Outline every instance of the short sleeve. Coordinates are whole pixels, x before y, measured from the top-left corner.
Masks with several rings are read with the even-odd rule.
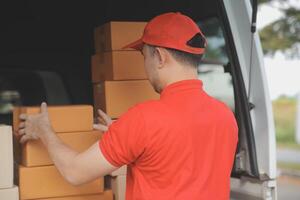
[[[131,108],[117,120],[112,123],[107,131],[103,135],[99,143],[99,147],[101,151],[104,156],[110,163],[116,167],[129,164],[133,162],[142,155],[145,149],[147,140],[145,129],[145,123],[140,108],[137,106]]]

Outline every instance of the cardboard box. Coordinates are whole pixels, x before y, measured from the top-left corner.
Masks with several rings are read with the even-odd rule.
[[[99,53],[92,56],[92,79],[94,83],[106,80],[136,80],[147,79],[147,77],[144,68],[144,59],[139,51],[115,51],[113,52],[109,52]]]
[[[19,117],[21,113],[21,107],[14,107],[13,112],[13,132],[16,137],[19,138],[19,135],[17,134],[18,128],[18,124],[19,126],[20,121]]]
[[[22,146],[19,140],[19,139],[16,138],[14,134],[13,141],[13,153],[14,157],[13,170],[13,183],[17,185],[18,185],[19,179],[19,165],[21,164],[22,160]]]
[[[5,188],[9,188],[13,187],[13,140],[12,127],[10,126],[0,125],[0,189]]]
[[[28,167],[38,166],[49,165],[53,164],[53,163],[46,149],[43,144],[40,140],[32,140],[23,145],[22,161],[22,165]],[[92,131],[88,132],[78,132],[66,133],[58,134],[58,136],[64,143],[68,145],[72,148],[77,151],[82,152],[87,149],[100,139],[102,134],[100,131]]]
[[[123,175],[127,175],[127,166],[125,165],[121,167],[111,173],[110,176],[115,176],[113,177]]]
[[[24,200],[31,199],[57,197],[77,195],[98,194],[104,192],[104,182],[102,177],[92,182],[79,186],[74,186],[70,184],[61,176],[59,172],[54,166],[32,167],[25,167],[20,165],[19,170],[19,180],[20,198]]]
[[[98,53],[106,51],[124,50],[122,48],[126,45],[138,39],[142,36],[146,22],[110,22],[96,28],[94,32],[95,45],[95,52]]]
[[[111,180],[111,185],[113,193],[115,197],[115,200],[125,200],[126,196],[126,176],[124,175],[119,175],[121,176],[113,177]]]
[[[155,92],[148,80],[136,80],[134,81],[105,81],[100,83],[94,84],[94,104],[95,109],[101,109],[105,112],[112,118],[118,118],[121,114],[125,113],[128,109],[138,103],[148,100],[159,99],[159,94]]]
[[[89,105],[67,105],[65,106],[48,106],[48,111],[51,123],[53,128],[56,133],[70,132],[91,131],[93,130],[93,107]],[[35,114],[40,113],[40,107],[16,107],[14,110],[13,123],[14,121],[14,130],[18,130],[19,122],[20,122],[19,117],[20,113],[31,114]]]
[[[17,186],[12,186],[14,187],[4,189],[0,189],[0,199],[3,200],[19,200],[19,191]]]
[[[113,200],[113,195],[112,190],[105,190],[104,193],[92,195],[76,196],[62,197],[54,198],[38,199],[41,200]]]

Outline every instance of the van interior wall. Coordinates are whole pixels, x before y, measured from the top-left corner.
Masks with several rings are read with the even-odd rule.
[[[127,1],[121,0],[108,0],[72,1],[46,0],[42,1],[36,0],[12,0],[1,3],[0,22],[0,68],[11,69],[12,73],[16,73],[17,69],[28,70],[41,70],[54,71],[58,73],[62,76],[71,97],[71,103],[76,104],[85,103],[92,104],[92,91],[90,65],[90,57],[94,54],[93,33],[94,28],[109,21],[147,21],[158,14],[171,11],[179,11],[190,16],[195,20],[199,20],[211,16],[216,15],[216,0],[198,1],[200,0],[159,0],[131,0]]]

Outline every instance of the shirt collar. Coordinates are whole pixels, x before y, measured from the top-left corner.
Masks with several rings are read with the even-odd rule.
[[[162,91],[160,95],[160,98],[163,98],[175,93],[177,93],[181,91],[184,91],[192,89],[196,89],[201,90],[203,85],[203,83],[201,80],[197,79],[186,79],[188,80],[183,80],[172,83],[166,86]]]

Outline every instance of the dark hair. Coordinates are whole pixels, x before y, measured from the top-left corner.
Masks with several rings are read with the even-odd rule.
[[[194,54],[186,52],[171,48],[169,48],[163,47],[168,50],[173,57],[179,62],[187,64],[196,68],[198,67],[201,62],[203,55],[204,54]],[[186,43],[188,46],[200,48],[205,48],[205,38],[200,34],[198,33]],[[153,50],[150,52],[155,52],[153,51],[156,46],[151,45],[147,45]]]

